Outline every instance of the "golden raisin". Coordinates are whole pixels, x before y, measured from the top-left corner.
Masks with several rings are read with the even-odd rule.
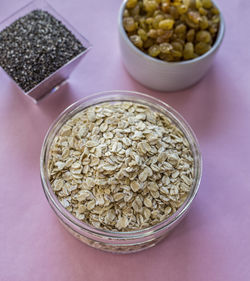
[[[157,43],[161,43],[169,41],[172,36],[173,32],[173,30],[168,30],[166,31],[165,31],[163,35],[160,36],[156,39]]]
[[[211,7],[211,12],[216,15],[219,15],[219,11],[217,7],[213,7],[212,9]]]
[[[159,28],[166,30],[168,30],[172,29],[174,24],[174,20],[170,19],[166,19],[159,22]]]
[[[195,37],[195,30],[194,29],[190,29],[187,33],[186,37],[188,42],[193,42]]]
[[[198,9],[202,8],[202,4],[201,0],[195,0],[196,8]]]
[[[127,8],[129,9],[134,8],[137,4],[138,1],[136,0],[127,0],[126,5]]]
[[[175,31],[177,34],[183,33],[184,35],[186,32],[187,28],[185,24],[180,24],[176,26]]]
[[[188,17],[193,23],[198,24],[201,18],[200,14],[196,11],[189,11],[188,13]]]
[[[202,16],[200,22],[200,28],[203,29],[207,29],[209,25],[209,24],[208,20],[206,16]]]
[[[123,20],[124,27],[126,31],[131,32],[137,29],[135,28],[137,27],[135,22],[133,18],[131,17],[125,17]]]
[[[148,25],[152,25],[153,21],[153,18],[152,17],[148,17],[146,20],[146,22]]]
[[[175,50],[182,52],[183,50],[183,45],[181,43],[174,41],[176,42],[172,42],[172,45]]]
[[[160,53],[160,49],[159,45],[152,45],[148,50],[148,54],[153,57],[157,57]]]
[[[138,32],[137,32],[140,37],[143,41],[146,41],[148,37],[146,32],[144,31],[146,30],[140,29],[139,28]]]
[[[148,37],[153,38],[157,38],[157,31],[154,29],[150,29],[148,33],[147,34]]]
[[[211,43],[212,39],[210,33],[207,31],[203,30],[196,33],[196,41],[200,42]]]
[[[170,3],[162,3],[161,7],[162,11],[166,13],[169,12],[170,5],[168,4]]]
[[[163,42],[165,43],[162,43],[158,46],[160,46],[160,52],[166,54],[166,53],[170,53],[170,52],[173,48],[173,46],[169,43]]]
[[[140,5],[138,4],[133,8],[131,10],[131,16],[135,16],[133,17],[139,16],[138,20],[139,19],[140,21],[140,16],[139,17],[140,12]]]
[[[204,8],[208,9],[212,8],[213,5],[211,0],[202,0],[202,4]]]
[[[182,52],[174,49],[170,51],[172,52],[171,53],[173,57],[177,58],[181,58],[182,56]]]
[[[183,55],[184,59],[186,60],[194,58],[194,48],[193,43],[189,42],[187,43],[186,43],[184,48]]]
[[[131,35],[130,38],[131,41],[136,47],[141,48],[143,47],[143,42],[140,36],[136,35]]]
[[[202,7],[198,9],[200,10],[199,11],[200,15],[207,15],[208,13],[208,11]]]
[[[123,17],[129,17],[129,13],[128,9],[125,9],[123,15]]]
[[[143,2],[143,6],[145,10],[146,11],[150,13],[153,13],[158,7],[158,3],[154,0],[144,0]]]
[[[181,6],[177,6],[177,10],[179,14],[183,14],[187,12],[188,11],[188,7],[185,5],[179,5]]]
[[[164,18],[164,16],[162,15],[159,15],[155,16],[155,17],[152,24],[153,28],[157,29],[159,26],[159,22],[161,22]]]
[[[200,42],[196,44],[195,47],[195,52],[199,55],[203,55],[205,53],[211,48],[209,44],[202,42]]]

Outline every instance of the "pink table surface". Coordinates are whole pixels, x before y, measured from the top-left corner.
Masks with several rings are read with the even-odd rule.
[[[58,92],[35,105],[27,98],[17,93],[16,89],[1,71],[0,76],[1,93],[0,98],[0,115],[1,121],[0,144],[0,280],[18,281],[67,280],[101,280],[105,281],[130,280],[166,280],[205,281],[209,280],[250,281],[250,178],[250,124],[250,60],[249,45],[250,5],[248,0],[218,0],[218,4],[224,15],[227,29],[224,42],[209,73],[198,85],[185,91],[174,93],[158,93],[147,89],[132,80],[122,65],[117,38],[117,15],[121,1],[73,0],[69,1],[51,0],[51,4],[81,32],[90,40],[94,47],[71,76],[68,84]],[[204,161],[202,181],[199,192],[189,214],[167,239],[152,249],[135,254],[125,255],[116,255],[99,251],[82,244],[63,229],[46,200],[40,183],[39,170],[39,157],[43,138],[51,123],[63,109],[80,98],[95,92],[114,89],[136,90],[147,93],[163,100],[179,111],[188,121],[198,137]],[[28,2],[25,0],[1,0],[0,13],[0,20]]]

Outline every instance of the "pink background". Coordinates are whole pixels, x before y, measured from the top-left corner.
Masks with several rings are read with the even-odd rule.
[[[17,93],[16,89],[1,70],[0,77],[1,92],[0,97],[0,115],[1,121],[0,144],[0,280],[20,281],[61,280],[94,280],[112,281],[123,280],[166,280],[205,281],[209,280],[244,281],[250,280],[250,148],[250,56],[249,47],[250,5],[248,0],[218,0],[217,2],[224,15],[226,23],[226,37],[211,69],[205,78],[193,88],[177,93],[158,93],[147,89],[132,80],[123,67],[120,56],[117,34],[117,16],[121,1],[73,0],[69,1],[51,0],[51,4],[82,33],[90,40],[94,47],[71,76],[68,84],[58,92],[35,105],[27,98]],[[136,90],[147,93],[166,101],[184,116],[194,130],[200,143],[204,164],[203,178],[198,195],[189,214],[167,239],[152,249],[135,254],[125,255],[116,255],[99,251],[82,244],[63,229],[46,201],[40,182],[39,171],[39,158],[42,141],[51,123],[63,109],[80,98],[95,92],[114,89]],[[28,2],[25,0],[1,0],[0,21]]]

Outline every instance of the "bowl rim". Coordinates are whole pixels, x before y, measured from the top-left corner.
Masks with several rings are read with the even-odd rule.
[[[40,178],[45,195],[50,205],[55,213],[59,212],[66,220],[66,225],[70,222],[79,229],[98,236],[120,240],[125,239],[136,239],[149,236],[157,233],[167,228],[169,228],[182,218],[186,213],[197,194],[200,185],[202,173],[202,159],[198,141],[193,131],[185,119],[174,109],[166,103],[156,98],[140,92],[123,90],[114,90],[110,91],[104,91],[89,95],[75,102],[66,108],[54,121],[49,128],[43,141],[40,157]],[[61,127],[68,119],[67,116],[71,113],[70,117],[74,116],[78,112],[83,110],[90,106],[105,102],[113,102],[116,101],[130,101],[145,104],[152,104],[155,108],[160,108],[169,114],[173,119],[181,128],[188,140],[192,139],[194,159],[197,166],[197,178],[194,178],[193,186],[189,195],[185,201],[177,211],[172,215],[158,224],[141,229],[126,232],[105,230],[100,228],[97,228],[87,223],[82,222],[69,212],[59,201],[51,187],[47,174],[46,156],[48,158],[49,148],[49,139],[51,144],[54,138]],[[113,94],[117,95],[117,98],[110,98]],[[94,100],[94,102],[89,103],[88,99]],[[121,98],[126,95],[126,99]],[[106,99],[102,100],[104,96]],[[84,105],[83,108],[79,106]],[[62,124],[59,123],[63,120]]]
[[[220,13],[220,25],[216,40],[212,46],[207,52],[202,55],[190,60],[183,61],[177,62],[171,62],[163,61],[163,60],[152,57],[142,51],[138,48],[130,41],[126,32],[123,26],[123,20],[122,22],[124,9],[125,9],[127,0],[123,0],[119,10],[118,21],[118,23],[119,31],[125,41],[129,47],[133,49],[136,53],[144,59],[150,61],[164,65],[170,66],[179,65],[187,65],[189,64],[198,62],[204,59],[209,56],[213,53],[215,53],[220,46],[223,40],[225,33],[225,22],[222,14],[220,9],[218,7],[213,0],[213,3],[219,11]]]

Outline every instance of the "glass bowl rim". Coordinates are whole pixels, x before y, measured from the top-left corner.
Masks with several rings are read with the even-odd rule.
[[[45,195],[50,205],[58,217],[58,212],[68,221],[72,223],[79,228],[89,233],[104,237],[118,239],[133,239],[145,237],[168,228],[182,218],[190,206],[196,196],[200,186],[202,171],[202,157],[197,139],[193,131],[185,119],[174,109],[166,103],[156,98],[146,94],[134,91],[122,90],[113,90],[109,91],[104,91],[89,95],[75,102],[62,111],[56,119],[51,124],[47,132],[43,142],[40,157],[40,178]],[[190,143],[190,139],[192,140],[194,159],[197,171],[193,186],[187,198],[175,213],[161,222],[149,227],[131,231],[113,231],[97,228],[87,223],[82,222],[69,212],[59,201],[51,187],[47,173],[46,156],[48,156],[50,146],[54,139],[54,138],[64,123],[77,113],[87,108],[87,107],[106,102],[110,102],[129,101],[155,106],[160,107],[173,118],[178,124]],[[90,104],[81,108],[82,104],[87,103],[90,98],[91,102]],[[116,99],[111,99],[111,97],[118,94],[122,94]],[[138,99],[135,101],[128,99],[133,97]],[[107,98],[102,101],[97,101],[98,98],[102,99]],[[68,118],[67,118],[70,113],[74,113]],[[122,99],[123,95],[127,99]],[[59,123],[64,119],[65,119],[63,123]]]

